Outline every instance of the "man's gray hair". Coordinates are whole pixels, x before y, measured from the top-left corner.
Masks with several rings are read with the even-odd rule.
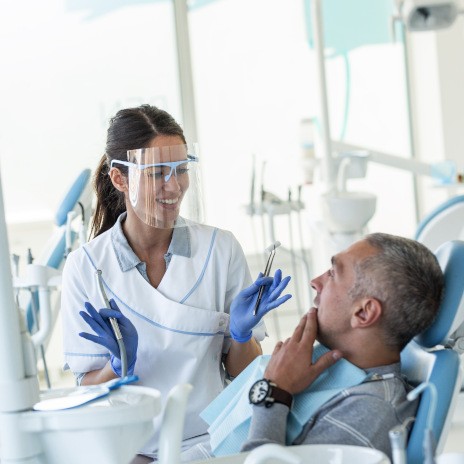
[[[356,277],[355,283],[349,294],[354,299],[365,297],[372,297],[377,299],[381,302],[383,310],[381,322],[384,328],[385,342],[390,346],[401,350],[410,340],[430,326],[436,315],[441,302],[444,285],[443,273],[435,256],[431,251],[419,242],[405,238],[382,233],[373,233],[365,237],[366,241],[372,246],[378,250],[377,254],[363,260],[355,269]]]

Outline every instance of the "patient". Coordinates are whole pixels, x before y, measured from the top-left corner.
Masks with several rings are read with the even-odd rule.
[[[314,413],[292,444],[341,444],[363,446],[379,449],[391,458],[388,431],[416,414],[417,404],[407,401],[406,396],[411,389],[400,373],[400,352],[412,338],[426,329],[435,317],[440,304],[444,285],[443,274],[435,257],[426,247],[415,241],[391,235],[376,233],[367,236],[332,258],[332,267],[325,273],[311,281],[311,285],[317,293],[313,308],[303,317],[291,338],[277,344],[264,374],[265,379],[272,381],[279,389],[276,395],[280,398],[273,403],[263,401],[254,407],[248,439],[243,445],[242,452],[267,443],[285,444],[286,422],[292,396],[305,390],[324,371],[342,357],[368,373],[367,379],[359,385],[346,389],[329,400]],[[310,362],[315,339],[332,350],[322,356],[314,364]],[[265,393],[254,387],[254,399],[262,400]]]
[[[216,400],[227,414],[219,413],[211,431],[211,444],[218,436],[226,445],[221,454],[250,450],[267,443],[286,444],[286,432],[295,439],[290,440],[291,444],[339,444],[372,447],[392,456],[388,434],[389,430],[415,416],[418,402],[408,402],[406,395],[412,388],[400,373],[400,353],[412,338],[425,330],[433,321],[440,305],[444,286],[444,277],[436,258],[431,251],[416,241],[386,234],[376,233],[367,236],[332,258],[332,265],[328,271],[310,282],[317,294],[313,307],[301,320],[291,337],[284,342],[278,342],[268,363],[264,358],[257,358],[263,364],[251,375],[248,367]],[[301,414],[302,397],[314,403],[315,391],[324,379],[329,377],[339,383],[338,390],[331,391],[315,405],[306,408],[306,417]],[[182,461],[207,457],[209,450],[203,448],[184,453]],[[227,391],[232,391],[239,402],[227,408]],[[325,352],[312,364],[313,346],[316,340],[321,344],[315,352]],[[236,439],[248,430],[248,439],[240,445]],[[226,428],[231,424],[247,424],[244,430]],[[353,370],[360,374],[355,382],[340,375],[351,377]],[[300,418],[298,428],[294,428],[296,415]],[[236,386],[245,378],[241,389]],[[327,394],[323,387],[317,392]],[[218,421],[223,421],[224,426],[217,426]],[[249,407],[247,394],[253,404]],[[268,389],[268,380],[274,384]]]

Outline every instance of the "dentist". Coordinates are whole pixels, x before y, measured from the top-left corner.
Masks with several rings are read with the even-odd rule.
[[[207,425],[198,414],[224,388],[226,376],[236,376],[262,351],[259,342],[265,337],[264,315],[289,299],[291,295],[280,296],[290,279],[277,270],[274,277],[259,277],[253,284],[243,252],[233,233],[202,224],[202,202],[198,170],[199,160],[194,148],[187,145],[181,127],[168,113],[153,106],[143,105],[139,107],[120,110],[111,120],[107,135],[106,150],[96,171],[94,181],[97,203],[92,225],[92,240],[68,256],[63,273],[62,290],[62,311],[65,369],[72,369],[80,385],[98,384],[121,376],[120,352],[109,323],[108,317],[117,317],[127,351],[128,374],[138,374],[141,384],[158,389],[164,399],[173,385],[189,382],[194,387],[187,409],[184,433],[184,449],[207,439]],[[101,269],[105,291],[110,299],[111,309],[104,309],[94,274]],[[140,453],[151,458],[156,456],[157,436],[153,436]],[[253,316],[254,303],[261,284],[266,288],[257,315]]]

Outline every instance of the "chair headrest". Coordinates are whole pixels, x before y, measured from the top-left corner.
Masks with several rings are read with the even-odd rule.
[[[430,327],[415,338],[416,342],[426,348],[431,348],[437,345],[444,344],[446,341],[464,321],[464,241],[456,240],[443,243],[435,253],[444,274],[445,287],[443,299],[436,318]]]
[[[464,195],[460,195],[449,199],[444,202],[426,216],[423,219],[418,225],[415,235],[415,239],[421,241],[421,235],[429,224],[434,219],[442,213],[450,209],[452,207],[464,203]]]
[[[68,212],[72,211],[78,202],[83,192],[89,181],[91,173],[91,169],[84,169],[77,177],[68,191],[64,197],[56,213],[55,218],[55,222],[57,226],[61,226],[67,222],[67,216]]]

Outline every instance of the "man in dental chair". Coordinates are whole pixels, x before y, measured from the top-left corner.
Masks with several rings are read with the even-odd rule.
[[[241,451],[248,451],[267,443],[294,445],[303,444],[338,444],[364,446],[381,450],[391,458],[388,431],[415,416],[418,402],[409,402],[405,396],[412,388],[400,372],[400,352],[412,338],[425,330],[435,318],[441,301],[444,284],[443,274],[436,258],[426,247],[416,241],[386,234],[375,233],[369,235],[333,257],[330,269],[310,282],[317,294],[314,305],[301,320],[291,338],[277,344],[271,357],[241,393],[251,410],[247,428],[248,438],[241,446]],[[210,431],[213,455],[232,439],[233,432],[220,445],[214,430],[220,430],[222,425],[216,422]],[[310,406],[308,400],[322,394],[318,404]],[[230,415],[238,414],[241,406],[238,402],[231,411]],[[338,384],[330,385],[334,378]]]

